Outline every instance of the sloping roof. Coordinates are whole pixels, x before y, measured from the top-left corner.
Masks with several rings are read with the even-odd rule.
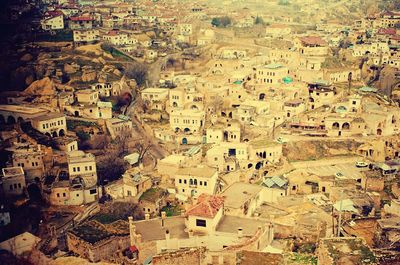
[[[132,165],[138,163],[139,159],[139,154],[135,152],[136,153],[133,153],[124,157],[124,160],[128,162],[128,163]]]
[[[193,155],[198,153],[200,151],[201,147],[200,144],[199,146],[195,146],[190,148],[189,150],[184,153],[185,155],[189,156],[193,156]]]
[[[267,178],[264,180],[262,184],[267,187],[270,188],[274,186],[276,186],[280,188],[284,187],[288,182],[287,180],[281,177],[277,176],[272,176],[274,177]]]
[[[224,202],[224,198],[220,196],[216,196],[205,194],[204,193],[200,195],[198,199],[198,203],[188,210],[187,213],[188,216],[191,215],[208,218],[214,218],[217,213],[223,206]]]
[[[301,42],[305,45],[316,45],[323,46],[327,45],[327,42],[321,38],[317,36],[305,36],[307,37],[302,37],[300,38]]]
[[[350,199],[346,199],[344,200],[338,201],[333,205],[336,210],[339,211],[343,211],[354,212],[358,213],[358,211],[354,206],[354,204],[352,200]]]

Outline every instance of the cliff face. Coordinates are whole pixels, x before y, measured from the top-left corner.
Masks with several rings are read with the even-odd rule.
[[[314,160],[319,159],[330,156],[347,155],[350,153],[355,153],[357,149],[361,144],[353,140],[328,140],[320,141],[315,140],[311,141],[307,141],[289,142],[283,146],[283,153],[289,161],[306,160]]]
[[[54,83],[50,79],[49,77],[42,78],[44,79],[34,81],[33,83],[29,85],[29,87],[24,90],[23,94],[27,96],[50,96],[55,95],[56,92]]]

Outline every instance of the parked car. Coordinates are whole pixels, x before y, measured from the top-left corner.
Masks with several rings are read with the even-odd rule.
[[[363,161],[359,161],[355,163],[355,166],[359,168],[369,167],[367,166],[369,166],[369,163]]]

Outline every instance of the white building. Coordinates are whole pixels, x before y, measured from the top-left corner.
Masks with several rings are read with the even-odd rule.
[[[175,177],[175,186],[179,194],[185,195],[189,197],[197,197],[203,193],[209,194],[211,195],[216,193],[217,187],[218,174],[216,169],[208,166],[200,165],[196,167],[181,168],[176,172]]]
[[[67,130],[66,121],[65,115],[60,113],[49,113],[51,114],[47,114],[37,117],[33,118],[31,123],[33,128],[37,130],[42,133],[52,137],[63,136],[65,135]]]

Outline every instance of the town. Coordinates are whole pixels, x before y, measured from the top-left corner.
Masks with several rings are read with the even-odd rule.
[[[4,0],[0,14],[1,44],[0,59],[0,264],[101,264],[168,265],[172,264],[229,265],[323,265],[400,264],[400,2],[396,0],[170,0]]]

